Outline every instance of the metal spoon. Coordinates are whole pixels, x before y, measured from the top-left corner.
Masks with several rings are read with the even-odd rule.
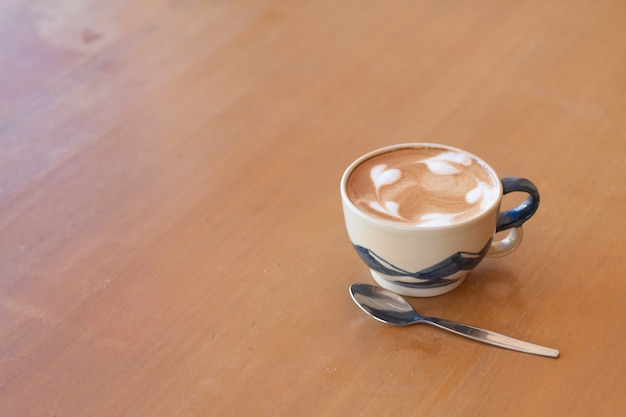
[[[419,323],[427,323],[465,337],[496,346],[526,353],[551,357],[559,357],[559,350],[548,348],[522,341],[490,331],[444,319],[419,316],[405,298],[390,291],[372,285],[357,283],[350,286],[350,294],[357,305],[369,315],[382,322],[401,326]]]

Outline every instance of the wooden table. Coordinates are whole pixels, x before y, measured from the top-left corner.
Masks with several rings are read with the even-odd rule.
[[[605,0],[508,2],[504,1],[185,1],[5,0],[0,3],[0,416],[16,416],[617,416],[626,413],[626,260],[626,2]],[[347,239],[340,205],[339,180],[344,168],[360,154],[385,145],[410,141],[440,142],[463,148],[487,159],[501,176],[527,176],[537,184],[543,197],[539,211],[525,226],[525,240],[515,254],[482,262],[459,289],[443,296],[410,300],[421,313],[465,322],[561,350],[560,359],[536,357],[480,344],[425,326],[398,328],[378,323],[362,313],[349,298],[348,284],[372,281]]]

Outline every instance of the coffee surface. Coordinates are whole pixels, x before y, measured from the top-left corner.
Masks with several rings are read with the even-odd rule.
[[[368,214],[382,219],[423,226],[442,226],[457,223],[476,216],[492,205],[498,197],[497,178],[479,161],[467,154],[440,148],[401,148],[377,155],[364,161],[353,170],[347,181],[347,193],[350,200],[361,210]]]

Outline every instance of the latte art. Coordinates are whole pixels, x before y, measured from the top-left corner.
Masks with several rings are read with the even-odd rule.
[[[497,180],[481,162],[464,153],[435,148],[404,148],[378,155],[366,160],[354,169],[347,182],[347,190],[350,200],[361,210],[371,215],[384,219],[422,226],[442,226],[456,223],[474,217],[489,208],[498,198]]]

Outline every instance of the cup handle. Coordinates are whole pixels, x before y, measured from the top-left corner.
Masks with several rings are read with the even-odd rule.
[[[499,213],[496,229],[496,233],[504,230],[511,229],[508,235],[503,239],[493,243],[487,254],[490,257],[496,257],[503,256],[511,252],[517,248],[521,242],[523,235],[521,225],[535,213],[539,205],[540,196],[537,187],[529,180],[524,178],[514,177],[506,177],[501,180],[503,187],[503,194],[514,192],[525,192],[529,196],[518,206],[509,210]]]

